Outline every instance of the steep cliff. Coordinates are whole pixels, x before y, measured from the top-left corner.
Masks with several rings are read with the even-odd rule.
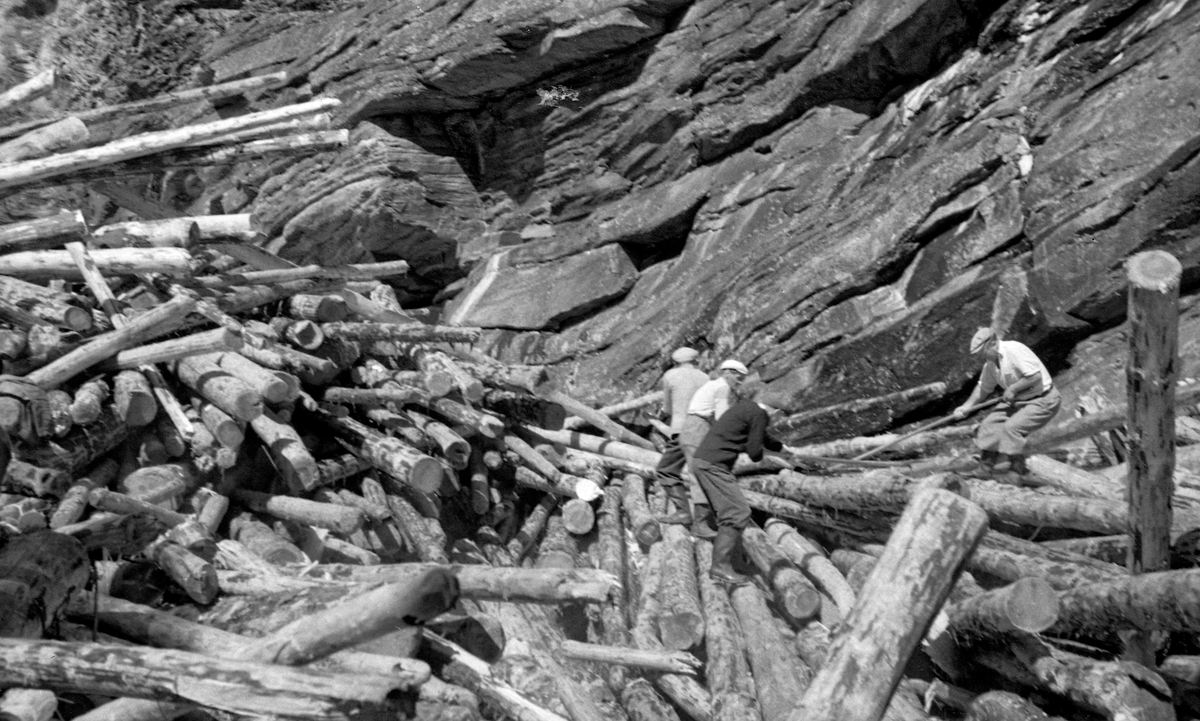
[[[148,35],[139,53],[67,43],[82,17],[104,3],[46,5],[42,62],[92,62],[105,81],[82,74],[58,101],[97,102],[162,82],[135,72],[138,62],[168,66],[180,86],[287,68],[291,85],[223,109],[229,114],[320,93],[344,100],[337,124],[354,130],[350,149],[309,159],[146,180],[143,191],[183,212],[255,212],[283,256],[330,261],[405,258],[415,269],[402,288],[413,305],[446,301],[445,318],[490,329],[482,346],[503,359],[549,364],[560,384],[599,402],[650,389],[672,348],[685,343],[704,350],[702,362],[734,355],[764,375],[778,404],[795,411],[944,380],[960,393],[977,369],[965,349],[972,328],[990,322],[1035,347],[1057,370],[1071,401],[1114,374],[1107,364],[1087,364],[1086,348],[1110,348],[1124,313],[1121,261],[1135,251],[1163,247],[1181,258],[1189,292],[1198,263],[1200,4],[1177,0],[853,0],[475,0],[278,3],[194,2],[159,3],[138,16],[144,28],[162,28],[162,48]],[[868,432],[933,408],[890,408],[846,431]],[[1200,374],[1185,357],[1183,376]]]

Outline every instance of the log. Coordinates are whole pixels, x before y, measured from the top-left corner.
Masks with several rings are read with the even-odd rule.
[[[242,273],[195,276],[189,281],[192,285],[208,288],[226,288],[236,286],[247,286],[273,284],[312,279],[345,279],[372,276],[392,276],[405,274],[409,267],[407,261],[388,261],[390,262],[339,266],[312,265],[265,270],[246,271]]]
[[[61,211],[55,215],[37,219],[7,224],[0,226],[0,253],[58,248],[67,242],[87,240],[88,228],[81,211],[74,211]],[[5,294],[5,300],[12,300]],[[12,282],[5,278],[5,283]]]
[[[91,232],[91,243],[98,248],[190,248],[199,244],[216,242],[233,239],[249,242],[254,240],[261,235],[249,213],[187,217],[174,217],[150,220],[120,222],[100,227]]]
[[[1044,428],[1031,434],[1027,441],[1027,454],[1042,453],[1072,442],[1112,430],[1124,428],[1128,417],[1128,410],[1126,404],[1114,407],[1080,417],[1052,423]],[[1200,383],[1175,388],[1175,406],[1189,406],[1200,402]]]
[[[763,721],[784,721],[795,704],[796,696],[803,693],[812,677],[812,670],[801,660],[791,644],[785,643],[779,633],[765,599],[757,587],[748,584],[733,588],[728,595],[744,636],[746,653],[753,675],[753,684]]]
[[[537,559],[533,567],[540,569],[574,569],[576,565],[576,549],[574,541],[568,534],[561,513],[551,512],[546,521],[545,534],[538,549]]]
[[[31,131],[19,137],[0,143],[0,163],[10,163],[44,157],[57,152],[68,150],[86,145],[90,137],[87,126],[76,117],[68,117],[61,120]]]
[[[661,453],[643,447],[609,440],[598,436],[567,430],[555,431],[522,425],[521,429],[549,443],[554,443],[581,450],[640,464],[651,469],[656,467],[661,457]]]
[[[1078,554],[1053,548],[1047,545],[1023,540],[993,530],[988,532],[967,562],[967,569],[974,573],[984,573],[1009,582],[1014,582],[1025,576],[1042,578],[1050,583],[1056,590],[1063,591],[1079,585],[1106,581],[1124,576],[1124,571],[1120,566],[1100,561]]]
[[[426,634],[430,652],[444,664],[443,673],[447,679],[472,691],[490,706],[518,721],[567,721],[566,718],[539,705],[493,674],[490,664],[454,643],[436,634]]]
[[[758,692],[747,661],[748,644],[724,587],[704,573],[699,580],[699,591],[703,602],[705,631],[704,638],[707,657],[705,672],[707,686],[712,696],[714,718],[751,721],[761,718],[756,700]],[[695,565],[700,568],[708,568],[711,564],[711,543],[698,540],[695,544]],[[684,530],[680,526],[669,526],[668,540],[673,533]]]
[[[844,576],[826,557],[822,549],[810,541],[789,525],[776,519],[767,519],[764,529],[769,540],[825,593],[832,599],[843,617],[848,614],[856,600],[856,594],[847,582]]]
[[[584,419],[590,424],[603,431],[614,439],[654,452],[654,446],[650,441],[626,429],[590,407],[560,391],[550,390],[541,394],[545,399],[558,403],[566,410]]]
[[[219,366],[210,357],[200,356],[190,356],[177,360],[173,365],[174,373],[180,382],[229,415],[243,421],[251,421],[263,414],[263,398],[257,390]]]
[[[246,114],[229,119],[194,125],[183,128],[130,136],[101,146],[57,154],[51,157],[20,162],[0,168],[0,190],[6,190],[77,171],[105,165],[217,139],[233,131],[261,126],[278,121],[320,113],[341,105],[339,100],[327,98],[270,110]],[[83,114],[78,112],[75,116],[83,119]]]
[[[1178,362],[1179,289],[1183,268],[1176,258],[1165,251],[1155,250],[1134,255],[1125,262],[1128,279],[1129,359],[1127,370],[1128,428],[1136,430],[1128,437],[1128,482],[1130,550],[1128,567],[1131,574],[1159,571],[1170,568],[1173,482],[1175,466],[1175,392]],[[1147,635],[1137,634],[1127,640],[1125,658],[1154,668],[1155,644]]]
[[[105,408],[97,422],[87,426],[75,426],[66,437],[34,446],[24,445],[17,448],[17,455],[22,461],[42,468],[69,474],[78,472],[115,448],[128,436],[128,429],[110,408]],[[46,478],[45,493],[57,496],[66,490],[66,485],[60,488],[54,479]],[[8,469],[10,478],[15,474],[13,461]]]
[[[193,601],[202,605],[208,605],[215,600],[219,592],[219,587],[215,570],[209,562],[180,545],[162,538],[145,549],[147,556],[182,588]]]
[[[322,323],[343,321],[349,312],[345,299],[336,295],[315,295],[302,293],[289,297],[285,304],[285,311],[294,318]]]
[[[278,333],[280,337],[297,346],[306,350],[316,350],[324,341],[325,336],[320,327],[315,322],[307,320],[297,320],[281,317],[270,319],[269,325]]]
[[[661,402],[664,396],[662,390],[656,390],[629,400],[601,407],[596,409],[598,413],[611,418]],[[564,422],[561,427],[570,430],[575,430],[587,424],[586,420],[577,416],[572,416]],[[547,426],[542,426],[552,430],[558,430]]]
[[[502,364],[480,354],[467,359],[459,355],[457,359],[460,367],[489,386],[537,395],[548,384],[548,375],[543,365],[510,365]]]
[[[58,387],[80,373],[123,350],[143,344],[148,340],[173,330],[184,317],[195,308],[195,301],[184,298],[176,298],[135,317],[126,326],[93,338],[83,345],[52,362],[25,375],[27,379],[45,389]]]
[[[957,570],[986,532],[986,514],[980,508],[945,490],[927,489],[915,494],[893,531],[880,560],[845,623],[846,631],[832,642],[828,659],[789,718],[880,719],[907,663],[928,624],[948,594]]]
[[[137,249],[116,248],[93,250],[91,254],[99,271],[107,275],[130,275],[152,273],[180,276],[190,273],[189,261],[191,257],[187,250],[172,248],[155,248]],[[13,252],[0,256],[0,274],[22,278],[82,280],[82,276],[68,251],[62,250],[34,250]]]
[[[633,668],[667,673],[695,675],[702,664],[692,654],[681,651],[654,651],[601,645],[567,640],[560,644],[559,651],[568,657],[577,660],[607,664],[617,664]]]
[[[4,314],[9,321],[20,328],[27,329],[32,325],[47,324],[68,330],[83,331],[91,329],[93,325],[91,311],[83,305],[78,297],[55,291],[47,287],[15,278],[0,276],[0,295],[14,307]]]
[[[432,444],[440,451],[441,455],[455,471],[467,468],[470,458],[470,445],[462,437],[447,426],[419,412],[410,409],[405,413],[425,435]]]
[[[204,427],[210,432],[215,440],[223,446],[234,451],[239,449],[245,438],[244,427],[244,422],[235,419],[223,410],[199,397],[192,397],[191,402],[191,407],[198,412],[199,418]]]
[[[0,361],[12,361],[21,357],[24,353],[27,343],[27,337],[25,333],[19,330],[0,329]]]
[[[294,493],[304,493],[313,490],[320,482],[320,475],[317,463],[305,445],[298,432],[289,424],[281,422],[274,413],[266,412],[250,421],[250,426],[263,442],[285,482]]]
[[[39,531],[12,537],[0,549],[0,610],[0,637],[41,638],[44,630],[54,627],[65,605],[73,595],[81,591],[89,580],[90,568],[85,550],[78,540],[53,531]]]
[[[651,514],[646,498],[645,486],[641,475],[633,473],[627,473],[623,477],[622,507],[635,538],[642,545],[649,546],[658,541],[662,536],[662,530],[658,520]]]
[[[240,489],[235,489],[230,496],[251,510],[277,518],[327,529],[344,534],[350,534],[360,529],[365,521],[364,513],[358,508],[329,504],[288,496],[275,495]]]
[[[37,689],[29,689],[14,688],[6,690],[0,700],[0,721],[51,721],[57,710],[57,697],[53,692]]]
[[[742,537],[743,547],[753,563],[760,571],[774,592],[776,604],[786,620],[798,628],[802,628],[820,612],[821,597],[816,589],[780,550],[763,530],[752,526],[744,530]]]
[[[6,112],[23,104],[48,94],[54,88],[56,77],[56,70],[52,67],[41,71],[28,79],[9,88],[0,94],[0,111]]]
[[[905,434],[882,434],[875,436],[836,440],[802,446],[789,446],[789,452],[797,456],[850,458],[888,446],[890,454],[906,457],[916,454],[927,454],[937,448],[952,442],[970,439],[975,435],[975,425],[968,425],[937,429],[923,432],[905,438]]]
[[[217,328],[120,351],[110,358],[96,366],[97,371],[107,372],[138,368],[147,365],[172,362],[183,358],[217,352],[239,350],[243,345],[242,337],[226,328]]]
[[[81,518],[89,503],[89,495],[92,489],[106,487],[116,479],[118,467],[115,461],[104,458],[75,480],[71,486],[63,495],[49,521],[49,528],[56,529],[75,523]]]
[[[151,388],[144,375],[135,370],[125,370],[118,373],[113,382],[113,406],[118,416],[127,426],[134,427],[146,426],[153,421],[158,411],[158,406]]]
[[[557,504],[557,497],[553,494],[543,494],[537,504],[527,512],[520,529],[506,545],[506,550],[515,562],[519,563],[536,544]]]
[[[844,418],[856,416],[863,413],[883,413],[889,418],[893,417],[895,408],[909,408],[939,398],[945,394],[947,386],[944,382],[935,382],[879,396],[851,401],[792,414],[771,426],[771,432],[779,438],[785,438],[792,443],[804,438],[822,434],[821,428],[825,434],[829,438],[829,428]]]
[[[0,682],[9,685],[41,684],[45,688],[61,691],[116,696],[128,696],[179,703],[191,703],[239,715],[284,715],[307,719],[353,719],[363,714],[397,712],[396,682],[389,677],[327,673],[207,657],[193,653],[117,645],[0,639]]]
[[[577,536],[589,533],[595,525],[595,512],[590,503],[580,498],[573,498],[565,501],[562,506],[561,513],[564,527],[567,532]]]
[[[561,405],[530,394],[503,389],[489,388],[483,392],[481,402],[483,407],[514,421],[549,430],[556,430],[562,427],[567,413]]]
[[[635,647],[645,650],[661,651],[665,649],[653,630],[661,609],[658,594],[664,558],[665,544],[657,543],[650,546],[648,557],[642,566],[641,585],[637,616],[631,630],[631,636]],[[673,674],[661,674],[653,677],[656,686],[692,718],[698,721],[710,721],[713,717],[712,699],[707,689],[689,675]],[[635,552],[635,547],[627,546],[628,552]],[[631,559],[627,565],[636,565]]]
[[[1020,636],[1006,638],[1005,649],[991,648],[977,650],[974,657],[977,663],[1025,686],[1043,689],[1067,698],[1083,709],[1110,719],[1135,718],[1150,721],[1167,721],[1175,718],[1169,688],[1160,676],[1140,664],[1094,660],[1051,647],[1031,637]]]
[[[618,590],[617,579],[610,574],[594,569],[542,569],[464,565],[444,567],[454,571],[459,581],[459,589],[463,598],[475,600],[557,604],[581,601],[595,603],[604,602]],[[370,567],[339,564],[323,564],[302,571],[302,577],[354,584],[379,583],[397,583],[419,576],[432,568],[444,566],[432,563],[397,563]]]
[[[1030,701],[1014,693],[1005,691],[988,691],[972,699],[963,708],[965,713],[964,721],[1049,721],[1050,717]]]
[[[405,343],[416,343],[451,342],[473,343],[480,337],[481,329],[468,327],[427,325],[422,323],[343,322],[323,322],[320,329],[326,336],[365,342],[382,341]],[[381,264],[363,264],[362,268],[366,271],[372,266]]]
[[[240,542],[268,563],[279,565],[296,564],[307,564],[308,557],[294,544],[281,537],[249,513],[241,513],[230,520],[229,528],[230,538]]]
[[[663,532],[664,558],[657,594],[660,611],[658,619],[659,637],[664,647],[670,650],[686,650],[701,642],[705,635],[705,616],[702,611],[699,588],[697,582],[697,570],[691,534],[684,527],[668,525]]]
[[[97,123],[111,119],[152,112],[193,102],[217,100],[255,91],[268,89],[285,85],[288,79],[285,71],[192,89],[163,94],[144,100],[115,105],[111,105],[74,113],[75,116],[88,123]],[[25,100],[49,92],[54,83],[54,71],[50,69],[6,92]],[[0,128],[0,138],[13,137],[61,119],[61,115],[32,120],[18,125]],[[7,107],[4,102],[15,102],[11,100],[0,100],[0,109]]]
[[[377,468],[396,480],[423,492],[430,493],[437,491],[441,486],[444,474],[442,467],[436,460],[395,438],[385,436],[350,418],[336,418],[323,414],[318,416],[322,423],[338,432],[351,435],[362,444],[356,452]]]
[[[947,609],[949,633],[960,642],[1019,631],[1039,633],[1048,629],[1059,619],[1061,605],[1055,589],[1045,580],[1037,577],[1026,577],[1004,587],[982,593],[958,603],[951,604]]]

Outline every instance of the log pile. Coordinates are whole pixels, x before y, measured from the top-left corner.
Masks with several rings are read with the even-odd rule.
[[[1025,479],[977,479],[965,474],[970,431],[962,428],[787,448],[785,455],[734,467],[756,515],[739,565],[753,583],[730,589],[708,578],[711,544],[657,520],[666,502],[653,477],[662,435],[619,419],[662,401],[655,392],[596,410],[549,383],[545,367],[502,364],[472,349],[480,329],[424,324],[400,306],[387,280],[406,271],[404,262],[300,267],[267,252],[250,216],[160,217],[90,229],[78,211],[0,227],[0,534],[0,717],[9,718],[143,719],[256,717],[587,720],[1020,719],[1046,718],[1171,719],[1200,711],[1200,571],[1194,570],[1200,514],[1185,487],[1171,488],[1174,407],[1200,399],[1194,387],[1171,392],[1169,334],[1138,333],[1141,391],[1130,391],[1130,429],[1152,424],[1161,432],[1136,434],[1129,474],[1139,500],[1131,505],[1123,479],[1035,455]],[[335,102],[318,100],[278,111],[68,150],[46,140],[60,120],[0,131],[21,143],[0,145],[0,192],[245,156],[256,142],[299,151],[298,121]],[[1038,451],[1121,427],[1127,415],[1111,412],[1051,426],[1032,441]],[[842,406],[804,411],[779,426],[792,431],[848,411]],[[235,83],[188,102],[248,90]]]

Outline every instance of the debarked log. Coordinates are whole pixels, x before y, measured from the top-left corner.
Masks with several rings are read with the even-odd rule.
[[[137,249],[115,248],[91,250],[90,253],[98,268],[105,275],[124,275],[144,273],[161,273],[174,276],[183,276],[189,274],[191,255],[187,250],[176,248],[153,248]],[[36,250],[16,252],[0,255],[0,274],[18,277],[41,278],[45,279],[62,278],[81,280],[82,276],[70,254],[64,250]]]
[[[85,240],[88,232],[87,225],[81,212],[77,211],[64,211],[52,216],[16,223],[11,223],[0,226],[0,252],[5,253],[21,251],[58,248],[67,242]]]
[[[610,574],[594,569],[541,569],[510,567],[489,567],[477,565],[452,566],[428,563],[396,563],[377,566],[363,566],[340,564],[323,564],[307,570],[302,577],[347,583],[401,582],[436,568],[451,570],[457,576],[462,597],[474,600],[549,603],[562,603],[576,601],[602,603],[618,590],[618,580]]]
[[[295,718],[319,720],[360,719],[366,714],[401,711],[405,701],[395,679],[380,676],[337,674],[223,659],[188,652],[102,644],[6,639],[0,639],[0,684],[46,688],[59,691],[188,703],[243,715],[259,716],[282,715]]]
[[[658,651],[593,644],[567,640],[560,644],[560,651],[566,656],[577,660],[609,664],[617,664],[644,670],[678,674],[696,674],[701,665],[699,660],[691,654],[684,651]]]

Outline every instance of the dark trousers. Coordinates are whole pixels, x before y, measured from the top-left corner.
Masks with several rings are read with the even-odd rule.
[[[751,509],[731,469],[693,457],[690,464],[691,471],[697,480],[716,516],[718,526],[742,530],[747,527],[751,519]]]
[[[683,473],[687,460],[679,439],[679,435],[675,434],[669,438],[656,469],[657,482],[664,488],[684,485]]]

